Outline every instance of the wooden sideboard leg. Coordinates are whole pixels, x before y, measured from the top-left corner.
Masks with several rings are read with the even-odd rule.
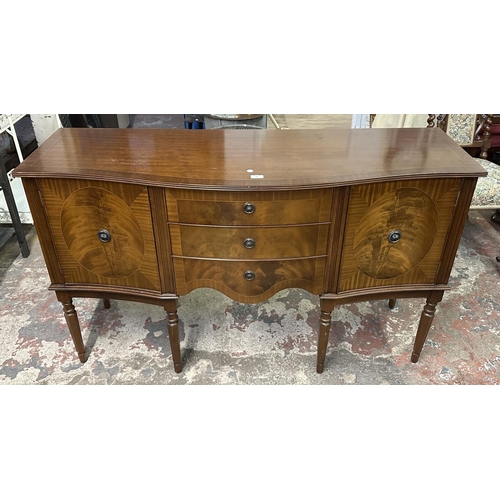
[[[179,336],[178,335],[178,325],[177,304],[177,300],[168,300],[164,308],[167,314],[167,325],[170,342],[173,361],[174,365],[174,369],[176,373],[180,373],[182,369]]]
[[[331,313],[333,309],[333,304],[326,303],[321,300],[321,308],[320,323],[318,339],[317,366],[317,373],[321,373],[323,372],[329,336],[331,325]]]
[[[388,304],[388,308],[390,309],[394,309],[396,305],[396,299],[390,299]]]
[[[443,291],[438,291],[436,292],[432,292],[427,300],[422,312],[411,357],[411,362],[416,363],[418,360],[425,341],[434,317],[436,307],[443,297]]]
[[[103,301],[104,308],[109,309],[111,306],[109,299],[104,298]]]
[[[83,364],[87,361],[88,357],[86,356],[85,349],[81,333],[78,317],[71,298],[69,294],[65,292],[56,292],[57,299],[62,303],[65,318],[72,338],[80,360]]]

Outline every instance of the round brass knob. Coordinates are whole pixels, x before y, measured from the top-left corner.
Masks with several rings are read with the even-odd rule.
[[[251,214],[255,212],[255,205],[251,203],[248,202],[244,204],[243,209],[246,214]]]
[[[110,241],[111,239],[111,234],[106,230],[99,230],[97,234],[98,237],[100,241],[106,243]]]
[[[250,249],[254,248],[255,246],[255,240],[251,238],[246,238],[243,243],[245,248]]]
[[[244,273],[244,278],[249,281],[253,280],[255,277],[255,273],[253,271],[249,270]]]
[[[402,236],[401,231],[397,230],[396,230],[389,232],[388,238],[389,242],[393,243],[397,243],[401,238]]]

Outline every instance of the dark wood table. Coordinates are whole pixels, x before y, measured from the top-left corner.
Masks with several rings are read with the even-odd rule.
[[[235,300],[247,303],[261,302],[284,288],[300,287],[320,297],[321,309],[318,343],[317,372],[323,372],[333,307],[350,302],[380,299],[394,301],[405,296],[426,298],[410,361],[417,362],[438,304],[446,290],[477,179],[487,173],[440,129],[244,130],[60,129],[13,172],[22,177],[51,280],[50,288],[58,295],[81,362],[88,360],[72,298],[77,297],[101,297],[109,307],[109,298],[153,303],[165,308],[175,371],[182,371],[178,331],[177,298],[199,287],[212,287]]]

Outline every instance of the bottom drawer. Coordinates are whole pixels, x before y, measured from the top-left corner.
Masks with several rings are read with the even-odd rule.
[[[265,300],[281,290],[288,288],[302,288],[316,295],[322,294],[325,270],[325,258],[312,258],[276,261],[226,261],[195,259],[174,258],[174,264],[177,294],[184,295],[197,288],[206,287],[213,288],[233,299],[245,303],[255,303]]]

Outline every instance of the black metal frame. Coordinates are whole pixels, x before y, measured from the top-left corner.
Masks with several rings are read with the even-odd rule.
[[[23,257],[29,257],[30,251],[26,239],[13,194],[3,158],[0,154],[0,185],[4,194],[11,219],[13,229],[17,238],[21,251]]]

